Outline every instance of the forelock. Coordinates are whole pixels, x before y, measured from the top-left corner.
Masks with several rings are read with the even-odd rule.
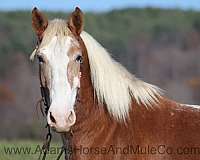
[[[53,37],[57,36],[61,38],[65,36],[69,36],[73,38],[74,37],[72,33],[69,28],[68,29],[67,22],[65,20],[61,19],[55,19],[51,21],[50,21],[47,28],[44,32],[42,41],[40,45],[40,47],[42,47],[48,45]]]

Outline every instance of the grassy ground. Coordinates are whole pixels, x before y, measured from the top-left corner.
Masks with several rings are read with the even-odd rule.
[[[17,141],[0,141],[0,160],[33,160],[31,159],[37,160],[39,156],[41,150],[42,144],[42,142],[36,141],[32,141],[24,140],[20,141],[16,140]],[[49,151],[47,156],[47,160],[51,160],[56,159],[57,156],[60,150],[61,144],[56,143],[52,143]],[[63,159],[63,158],[64,157],[60,158]]]

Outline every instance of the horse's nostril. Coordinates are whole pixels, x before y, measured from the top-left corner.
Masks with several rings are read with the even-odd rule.
[[[69,116],[68,119],[70,122],[73,121],[73,112],[71,111]]]
[[[50,120],[54,123],[56,123],[56,121],[51,112],[50,113]]]
[[[75,113],[72,111],[71,111],[67,118],[68,123],[70,123],[70,125],[74,124],[74,123],[76,119]]]

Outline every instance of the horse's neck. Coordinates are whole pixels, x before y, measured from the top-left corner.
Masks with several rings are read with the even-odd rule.
[[[82,139],[80,138],[86,136],[83,140],[88,140],[86,139],[87,135],[84,134],[87,134],[94,133],[97,131],[99,132],[100,127],[101,129],[108,125],[106,124],[111,121],[110,117],[105,107],[98,104],[97,99],[95,96],[95,94],[91,79],[89,62],[86,50],[84,46],[83,45],[84,52],[83,57],[85,58],[81,67],[81,75],[79,96],[80,102],[79,101],[76,107],[76,114],[77,118],[76,123],[73,127],[74,136],[73,138],[75,142],[76,143]]]
[[[76,108],[77,122],[77,124],[80,120],[80,123],[85,121],[83,120],[90,115],[92,109],[94,108],[92,107],[95,102],[94,95],[94,90],[92,84],[90,73],[90,68],[89,61],[86,49],[82,41],[81,40],[82,44],[83,54],[83,60],[84,58],[83,64],[82,64],[80,69],[81,73],[80,86],[79,96],[80,102],[78,102],[78,104]]]

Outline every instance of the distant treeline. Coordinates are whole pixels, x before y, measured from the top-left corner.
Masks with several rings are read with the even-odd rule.
[[[179,40],[192,30],[200,32],[200,13],[192,11],[170,10],[165,10],[157,9],[148,8],[144,9],[134,9],[114,10],[107,13],[85,13],[85,30],[89,32],[107,48],[113,53],[115,57],[120,59],[124,54],[128,52],[127,47],[130,41],[135,41],[142,36],[144,36],[149,39],[156,41],[160,40],[165,42],[169,41],[173,41],[176,43],[180,43]],[[18,52],[22,52],[29,55],[34,46],[35,42],[35,36],[32,30],[31,25],[31,11],[15,11],[11,12],[0,12],[0,60],[4,59],[4,56]],[[57,12],[55,13],[46,12],[46,15],[51,19],[58,17],[59,18],[67,19],[68,13]],[[5,61],[0,61],[1,67],[2,67]],[[163,41],[163,36],[165,38]]]

